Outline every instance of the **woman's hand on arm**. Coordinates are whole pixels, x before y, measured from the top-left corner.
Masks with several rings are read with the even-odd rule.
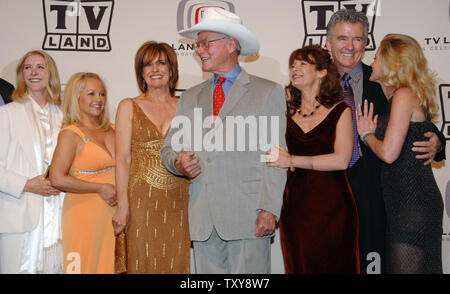
[[[274,145],[275,149],[271,149],[266,152],[266,161],[268,166],[272,166],[281,168],[285,168],[290,167],[290,164],[291,156],[286,149],[281,146],[277,145]]]
[[[118,202],[117,201],[116,190],[114,185],[106,183],[102,183],[104,184],[98,184],[100,185],[98,191],[98,193],[103,200],[109,205],[112,206],[116,206]]]
[[[52,186],[51,182],[45,179],[44,180],[44,175],[40,175],[33,178],[27,180],[27,181],[24,188],[24,192],[28,192],[36,194],[43,196],[52,196],[57,195],[62,192],[56,188]]]

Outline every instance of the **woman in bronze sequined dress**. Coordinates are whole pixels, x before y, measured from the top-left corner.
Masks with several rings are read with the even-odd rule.
[[[135,68],[138,84],[142,93],[139,97],[123,99],[118,107],[116,119],[116,163],[117,167],[116,180],[118,203],[118,209],[113,219],[116,235],[125,229],[127,233],[127,273],[172,273],[177,274],[190,273],[190,246],[188,216],[188,180],[172,175],[161,164],[159,154],[177,108],[177,99],[175,95],[175,86],[178,79],[178,69],[176,53],[168,44],[150,41],[143,44],[136,54],[135,61]]]

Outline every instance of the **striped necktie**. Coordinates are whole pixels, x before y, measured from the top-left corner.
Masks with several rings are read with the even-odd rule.
[[[355,107],[354,96],[352,88],[349,82],[351,78],[348,74],[349,73],[345,73],[342,77],[343,83],[343,99],[352,109],[352,118],[353,128],[354,142],[353,146],[352,157],[350,161],[349,168],[350,168],[357,162],[360,157],[359,149],[360,149],[356,123],[356,118]]]

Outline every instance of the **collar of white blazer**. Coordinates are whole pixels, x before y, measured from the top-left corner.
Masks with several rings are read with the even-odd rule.
[[[188,29],[180,31],[179,34],[188,38],[197,39],[198,33],[204,31],[218,32],[234,38],[238,41],[241,47],[241,51],[240,54],[244,56],[254,55],[258,53],[259,49],[259,43],[254,34],[242,24],[241,18],[235,14],[223,9],[215,7],[205,9],[202,20],[197,24]]]

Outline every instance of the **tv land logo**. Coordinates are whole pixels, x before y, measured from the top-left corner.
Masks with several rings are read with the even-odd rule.
[[[446,140],[450,140],[450,84],[442,84],[440,85],[439,86],[439,90],[441,107],[442,119],[443,123],[442,124],[441,131],[444,135],[446,139]]]
[[[423,50],[435,51],[450,50],[450,37],[446,36],[433,36],[429,37],[425,37],[424,39],[425,43],[423,47],[422,46]]]
[[[193,25],[198,24],[201,20],[205,9],[211,7],[216,7],[227,10],[231,12],[235,13],[234,4],[230,2],[226,1],[215,1],[193,0],[183,0],[178,4],[177,17],[177,30],[179,31],[191,28]]]
[[[202,19],[204,10],[210,7],[215,7],[219,8],[235,13],[235,9],[234,4],[228,1],[214,0],[207,1],[203,0],[183,0],[178,4],[177,15],[177,30],[179,31],[184,30],[190,28],[194,25],[199,23]],[[178,56],[191,56],[195,55],[195,47],[193,42],[187,43],[176,42],[178,43],[172,43],[172,48],[176,51]]]
[[[43,9],[46,33],[42,48],[46,50],[77,51],[101,51],[99,52],[111,51],[111,44],[109,35],[114,6],[114,0],[43,0]]]
[[[311,44],[319,44],[325,47],[326,37],[326,27],[333,13],[343,8],[350,9],[355,9],[362,12],[367,15],[369,22],[369,28],[368,43],[366,47],[366,51],[372,51],[376,49],[374,35],[375,17],[380,14],[381,8],[381,0],[320,0],[302,0],[302,7],[305,32],[305,37],[303,42],[303,46]]]

